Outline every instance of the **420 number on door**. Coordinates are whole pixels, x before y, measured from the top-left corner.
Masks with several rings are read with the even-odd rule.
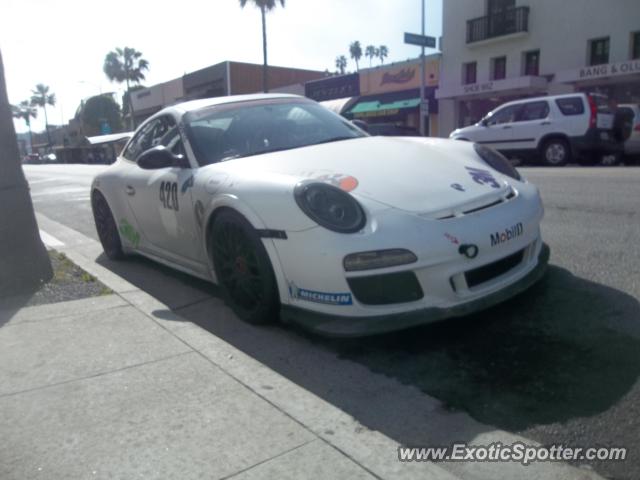
[[[163,181],[160,185],[160,201],[163,207],[166,209],[178,211],[179,209],[178,194],[178,186],[176,182],[167,182]]]

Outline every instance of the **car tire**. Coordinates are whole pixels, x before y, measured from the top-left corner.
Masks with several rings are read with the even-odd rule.
[[[545,141],[541,150],[543,164],[547,166],[563,166],[571,161],[571,150],[569,144],[566,140],[559,138],[555,138]]]
[[[116,223],[108,203],[102,193],[96,190],[92,195],[92,208],[96,229],[105,254],[111,260],[122,260],[125,256],[123,251],[120,237]]]
[[[240,319],[253,324],[265,324],[274,322],[278,318],[279,302],[277,285],[272,266],[265,248],[259,235],[249,222],[239,214],[231,210],[224,210],[217,215],[212,225],[211,238],[212,244],[211,248],[216,275],[226,302]]]
[[[614,154],[604,155],[600,157],[599,165],[602,166],[616,166],[620,164],[622,160],[622,158],[621,154],[617,153]]]

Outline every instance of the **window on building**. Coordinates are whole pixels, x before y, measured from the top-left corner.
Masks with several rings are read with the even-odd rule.
[[[632,34],[632,39],[631,58],[634,59],[640,59],[640,32],[635,32],[633,33]]]
[[[471,84],[476,83],[477,79],[477,62],[471,62],[463,64],[463,84]]]
[[[609,37],[605,37],[607,38],[594,39],[590,41],[590,65],[596,65],[605,64],[609,62]]]
[[[491,80],[500,80],[506,78],[506,56],[496,57],[491,60]]]
[[[540,52],[539,50],[524,52],[524,75],[533,76],[539,76],[539,64]]]

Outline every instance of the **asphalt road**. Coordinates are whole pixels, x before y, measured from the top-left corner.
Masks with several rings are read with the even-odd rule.
[[[546,211],[542,234],[552,250],[551,266],[544,280],[529,291],[500,306],[466,318],[376,338],[354,341],[333,341],[317,338],[287,326],[259,328],[244,325],[220,304],[214,287],[139,258],[117,265],[101,259],[105,265],[152,294],[186,319],[193,321],[355,417],[370,428],[379,430],[405,444],[432,445],[470,438],[490,425],[542,442],[578,446],[623,446],[629,449],[626,462],[590,462],[588,466],[613,479],[640,479],[640,218],[640,168],[620,167],[616,168],[521,168],[523,175],[540,187]],[[25,166],[37,212],[96,239],[88,201],[91,178],[104,167],[80,165]],[[430,404],[423,392],[442,401],[440,408]],[[460,420],[462,412],[471,416],[478,424]]]

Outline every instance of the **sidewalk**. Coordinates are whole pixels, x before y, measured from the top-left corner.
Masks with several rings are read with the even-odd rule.
[[[379,432],[370,430],[349,415],[197,325],[178,317],[171,309],[94,261],[100,254],[99,244],[41,216],[38,223],[64,245],[56,248],[112,289],[115,295],[21,309],[0,310],[0,477],[4,480],[34,478],[57,479],[95,478],[220,479],[435,479],[600,479],[595,473],[559,464],[539,464],[534,467],[489,463],[462,464],[402,463],[397,460],[397,442]],[[478,441],[487,443],[497,435],[504,439],[504,432],[479,434]]]

